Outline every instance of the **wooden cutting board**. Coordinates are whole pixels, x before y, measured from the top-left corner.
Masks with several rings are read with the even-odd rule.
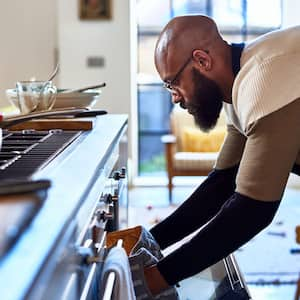
[[[93,129],[94,125],[96,121],[96,117],[85,118],[87,117],[83,118],[72,118],[38,119],[27,121],[10,127],[9,130],[22,130],[26,129],[45,130],[55,129],[72,130],[80,130],[87,131]]]

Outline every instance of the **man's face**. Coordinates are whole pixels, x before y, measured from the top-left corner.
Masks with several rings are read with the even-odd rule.
[[[222,95],[221,91],[219,87],[213,80],[209,79],[200,73],[196,68],[192,68],[192,72],[193,90],[190,97],[185,102],[180,104],[182,107],[187,109],[189,113],[193,115],[196,123],[203,131],[208,131],[213,128],[216,124],[219,117],[220,112],[222,108]]]

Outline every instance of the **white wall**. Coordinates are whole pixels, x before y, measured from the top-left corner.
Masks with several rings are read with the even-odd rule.
[[[130,37],[129,14],[129,0],[116,0],[112,1],[113,5],[112,12],[113,16],[113,20],[89,21],[83,21],[78,18],[78,1],[70,0],[60,0],[58,3],[58,26],[59,48],[59,59],[61,63],[60,81],[61,87],[76,87],[99,83],[103,81],[107,82],[107,87],[103,91],[103,95],[102,99],[99,103],[99,107],[103,107],[107,108],[112,112],[119,112],[129,113],[130,103],[130,78],[129,74],[130,68]],[[88,68],[86,62],[88,56],[102,56],[105,60],[105,66],[102,68]]]
[[[58,86],[64,88],[79,87],[104,81],[107,83],[97,107],[105,109],[110,113],[124,113],[130,115],[130,128],[129,135],[130,149],[129,153],[130,157],[136,157],[136,143],[130,142],[136,139],[136,69],[136,29],[134,12],[135,0],[112,0],[112,20],[84,21],[79,19],[78,1],[70,0],[29,0],[23,1],[11,0],[0,2],[0,35],[1,39],[0,56],[0,107],[8,104],[5,95],[5,89],[13,88],[17,80],[28,80],[34,76],[38,79],[46,79],[53,69],[56,61],[56,53],[60,62],[60,72],[55,81]],[[88,68],[86,62],[87,56],[102,56],[105,60],[105,66],[101,68]]]
[[[78,1],[68,0],[60,0],[58,3],[58,28],[59,60],[61,63],[61,70],[59,79],[61,87],[66,88],[80,87],[100,83],[104,81],[108,84],[103,90],[102,96],[96,106],[105,109],[110,113],[123,113],[135,116],[135,112],[132,113],[132,108],[131,103],[136,103],[136,87],[135,83],[136,71],[136,50],[136,32],[132,29],[137,27],[129,21],[136,19],[130,15],[136,10],[130,11],[130,0],[112,0],[112,19],[92,21],[82,20],[78,19]],[[91,57],[98,56],[103,57],[105,62],[104,67],[87,67],[87,59],[90,55]],[[130,143],[132,140],[132,136],[136,131],[135,127],[130,126]],[[131,126],[135,117],[129,121]],[[131,150],[130,157],[135,155]]]
[[[7,1],[0,1],[0,36],[1,40],[0,53],[0,106],[9,104],[5,97],[5,89],[14,87],[17,80],[28,80],[33,76],[39,79],[46,79],[53,69],[55,61],[56,35],[56,1],[25,0],[25,1],[13,0]]]

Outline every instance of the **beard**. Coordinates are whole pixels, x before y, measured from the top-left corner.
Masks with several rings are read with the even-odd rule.
[[[216,124],[219,117],[222,106],[222,100],[223,96],[221,90],[217,84],[217,83],[201,74],[197,69],[193,68],[192,71],[192,78],[194,86],[193,96],[186,102],[181,105],[188,110],[188,112],[194,116],[195,122],[203,131],[207,132],[214,128]]]

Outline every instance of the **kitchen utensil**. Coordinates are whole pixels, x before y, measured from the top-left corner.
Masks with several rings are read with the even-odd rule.
[[[11,126],[28,120],[44,118],[54,116],[75,115],[83,112],[87,110],[83,108],[78,108],[80,109],[70,109],[56,110],[44,111],[36,112],[18,116],[5,118],[1,121],[0,122],[0,128],[7,128]]]
[[[71,89],[62,91],[61,93],[65,94],[68,93],[83,92],[87,90],[93,90],[91,89],[101,88],[106,86],[106,84],[104,81],[103,83],[96,85],[86,87],[75,89]]]
[[[98,110],[94,109],[96,110],[89,110],[81,112],[77,113],[79,114],[74,115],[75,118],[90,117],[91,117],[107,114],[107,111],[103,110]]]
[[[58,74],[60,65],[59,66],[59,61],[56,65],[55,69],[54,70],[51,75],[50,75],[48,80],[46,81],[52,81],[57,74]]]
[[[15,102],[12,103],[19,108],[21,114],[27,114],[36,111],[41,111],[48,110],[52,108],[55,102],[56,94],[57,90],[55,86],[53,85],[51,81],[20,81],[16,83],[17,98]]]

